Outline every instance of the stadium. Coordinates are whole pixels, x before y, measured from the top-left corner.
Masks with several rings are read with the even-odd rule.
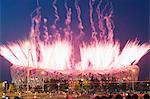
[[[82,79],[87,80],[92,78],[100,80],[99,81],[99,85],[103,78],[107,79],[107,81],[103,83],[109,82],[113,82],[117,83],[128,82],[136,81],[138,80],[139,68],[137,65],[133,65],[135,66],[130,66],[124,67],[114,70],[112,68],[111,72],[93,71],[74,71],[76,70],[68,71],[55,71],[44,69],[30,68],[18,66],[11,66],[11,72],[12,80],[15,84],[18,87],[22,86],[26,86],[27,84],[27,80],[28,78],[30,88],[35,88],[36,86],[40,86],[42,87],[44,83],[42,82],[50,82],[44,85],[52,84],[51,83],[51,79],[60,80],[62,80],[63,81],[58,83],[64,83],[63,80],[67,81],[68,82],[72,82],[76,83],[76,82],[81,80]],[[29,71],[29,75],[28,73]]]

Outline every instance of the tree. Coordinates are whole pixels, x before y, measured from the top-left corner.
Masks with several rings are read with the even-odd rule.
[[[8,92],[15,92],[16,90],[16,89],[15,85],[11,83],[10,85],[9,83],[9,87]]]
[[[91,81],[88,80],[84,80],[83,83],[83,87],[87,92],[89,90],[91,85]]]
[[[4,82],[0,81],[0,91],[1,93],[3,88],[2,83]]]

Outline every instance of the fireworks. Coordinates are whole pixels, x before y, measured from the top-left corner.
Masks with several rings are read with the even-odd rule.
[[[92,69],[97,70],[101,69],[102,70],[106,70],[114,68],[120,68],[124,66],[134,65],[138,63],[139,59],[141,59],[142,56],[147,53],[149,49],[149,45],[147,44],[139,45],[137,41],[129,41],[125,46],[122,51],[120,51],[120,47],[119,42],[114,42],[116,43],[110,42],[104,42],[98,41],[100,42],[93,43],[90,45],[83,45],[81,48],[81,65],[84,69],[89,68],[84,66],[89,66],[89,62],[92,66]]]
[[[100,8],[102,4],[102,0],[99,1],[96,8],[96,13],[98,16],[98,31],[96,31],[95,26],[92,15],[94,13],[93,8],[94,1],[89,0],[90,16],[90,21],[92,32],[92,36],[90,41],[78,41],[87,34],[83,32],[83,28],[81,17],[81,11],[78,0],[75,0],[75,8],[77,12],[77,18],[79,23],[78,26],[79,30],[79,34],[77,37],[73,37],[73,32],[70,25],[72,12],[71,9],[67,6],[67,2],[64,4],[66,11],[65,27],[63,31],[64,33],[64,37],[61,36],[60,31],[57,26],[58,20],[60,20],[58,13],[56,4],[57,0],[54,0],[53,4],[56,20],[55,18],[54,23],[51,27],[52,32],[52,36],[48,31],[47,23],[47,19],[44,19],[44,27],[43,25],[44,33],[44,40],[40,40],[40,24],[42,20],[41,13],[41,7],[38,6],[32,13],[32,23],[30,35],[29,39],[25,41],[19,41],[16,43],[10,43],[6,45],[0,45],[0,55],[7,59],[9,62],[15,66],[22,67],[29,67],[41,69],[46,69],[50,71],[79,71],[84,72],[89,71],[111,71],[115,69],[119,69],[123,67],[132,65],[136,65],[141,58],[146,54],[147,54],[150,48],[150,45],[147,43],[140,45],[138,40],[132,41],[128,41],[124,48],[120,49],[120,42],[115,40],[113,35],[114,25],[112,19],[111,19],[113,14],[111,1],[106,3],[102,11]],[[75,47],[75,44],[72,42],[79,42],[78,47]],[[34,13],[37,15],[33,16],[33,14]],[[75,50],[79,49],[79,51]]]

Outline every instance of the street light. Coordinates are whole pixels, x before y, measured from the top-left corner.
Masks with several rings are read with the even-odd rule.
[[[80,80],[81,92],[82,94],[83,90],[83,83],[84,79],[82,77]]]
[[[82,83],[84,80],[82,77],[81,79]]]
[[[60,83],[57,83],[58,88],[58,92],[59,94],[60,87]]]

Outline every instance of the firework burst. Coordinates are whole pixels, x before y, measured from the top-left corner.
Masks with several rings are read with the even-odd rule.
[[[32,13],[32,23],[30,35],[29,40],[23,41],[19,41],[16,43],[11,43],[4,45],[0,45],[0,55],[7,59],[10,63],[16,66],[21,67],[30,67],[35,68],[46,69],[52,71],[65,71],[69,70],[74,71],[110,71],[113,69],[119,69],[125,66],[136,65],[141,58],[147,53],[149,52],[150,46],[148,43],[140,45],[138,40],[132,41],[128,41],[124,48],[120,50],[120,45],[119,41],[114,40],[113,32],[114,30],[114,25],[112,19],[111,19],[113,14],[112,7],[112,2],[106,2],[105,6],[103,6],[103,10],[100,9],[103,1],[100,0],[95,11],[98,17],[98,31],[96,31],[95,26],[93,19],[93,4],[96,2],[89,0],[90,16],[90,21],[92,32],[91,42],[87,42],[83,41],[78,44],[79,50],[77,54],[73,51],[77,48],[74,47],[73,40],[75,42],[79,40],[79,38],[84,37],[85,33],[84,34],[83,27],[81,17],[81,10],[77,0],[75,0],[75,8],[77,12],[77,16],[79,24],[78,23],[79,32],[79,36],[73,38],[73,32],[70,26],[72,13],[70,8],[67,6],[67,2],[65,2],[66,16],[64,32],[64,37],[61,37],[59,30],[57,26],[58,20],[60,20],[57,9],[56,4],[57,0],[54,0],[53,5],[56,19],[54,20],[54,24],[50,27],[54,35],[49,35],[47,24],[47,19],[44,19],[44,27],[43,25],[44,33],[44,40],[40,40],[40,24],[42,20],[41,15],[41,7],[38,6]],[[76,55],[80,57],[80,61],[75,61]],[[37,15],[33,16],[34,12]]]

